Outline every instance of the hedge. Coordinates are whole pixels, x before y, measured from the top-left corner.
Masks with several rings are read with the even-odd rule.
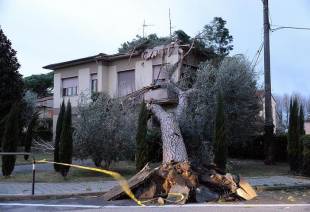
[[[264,160],[264,143],[263,136],[257,136],[246,142],[235,143],[231,143],[230,142],[228,150],[230,158],[234,158],[251,159]],[[275,159],[276,161],[281,162],[287,161],[287,135],[278,135],[274,136],[274,142]]]

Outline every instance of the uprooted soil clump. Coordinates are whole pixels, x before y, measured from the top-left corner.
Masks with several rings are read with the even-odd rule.
[[[195,165],[188,162],[169,162],[171,163],[161,165],[155,168],[150,168],[148,164],[139,172],[130,179],[128,181],[129,187],[136,197],[144,203],[153,204],[163,204],[167,203],[180,204],[184,204],[190,202],[196,202],[200,203],[205,202],[211,202],[221,200],[225,201],[248,200],[255,198],[257,196],[255,191],[249,183],[242,177],[225,172],[219,169],[214,164],[208,165],[204,164],[200,165]],[[106,200],[115,200],[128,198],[121,186],[115,186],[109,191],[105,193],[104,198]]]

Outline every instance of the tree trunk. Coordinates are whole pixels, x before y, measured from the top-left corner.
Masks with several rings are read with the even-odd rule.
[[[155,104],[151,104],[150,103],[149,108],[158,120],[159,120],[161,128],[163,147],[163,163],[168,163],[172,161],[179,162],[183,162],[188,160],[187,152],[185,146],[183,139],[178,122],[177,122],[175,117],[174,114],[165,111],[161,106]]]

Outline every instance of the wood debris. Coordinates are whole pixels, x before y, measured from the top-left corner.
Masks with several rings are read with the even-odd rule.
[[[196,202],[200,203],[205,202],[218,201],[219,199],[228,201],[235,200],[249,200],[254,198],[257,196],[255,191],[249,183],[243,178],[226,173],[213,165],[192,165],[188,162],[177,163],[173,162],[166,164],[164,164],[154,169],[152,169],[147,165],[139,172],[128,181],[130,188],[139,200],[146,200],[146,202],[154,204],[184,204],[188,202]],[[116,186],[109,191],[104,196],[104,200],[112,200],[128,198],[123,191],[120,186]]]

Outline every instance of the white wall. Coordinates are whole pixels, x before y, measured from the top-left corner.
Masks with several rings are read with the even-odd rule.
[[[310,122],[308,121],[307,120],[304,124],[305,133],[308,135],[310,134]]]
[[[53,104],[54,106],[53,129],[55,129],[56,122],[58,115],[60,105],[63,99],[67,102],[69,98],[73,108],[77,107],[79,96],[62,97],[62,79],[70,77],[78,77],[78,96],[82,93],[86,95],[90,95],[90,75],[97,72],[98,86],[98,91],[107,93],[113,97],[118,97],[118,84],[117,73],[121,71],[131,70],[135,69],[135,89],[137,90],[142,88],[151,84],[153,80],[153,65],[165,63],[173,64],[179,60],[178,48],[175,48],[170,56],[163,58],[159,56],[149,60],[143,60],[139,55],[130,59],[128,58],[115,61],[108,64],[96,62],[59,69],[54,71],[54,100]],[[175,81],[179,79],[181,73],[175,73],[173,77]]]
[[[272,96],[272,113],[273,121],[274,129],[274,133],[275,133],[278,126],[277,120],[276,116],[277,118],[276,106],[276,102]],[[261,110],[259,115],[263,117],[265,120],[265,98],[264,96],[262,100],[263,101],[262,108],[262,112]]]

